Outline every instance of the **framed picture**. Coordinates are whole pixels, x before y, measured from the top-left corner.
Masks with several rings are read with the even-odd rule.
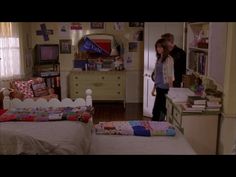
[[[129,27],[144,27],[144,22],[129,22]]]
[[[73,41],[69,39],[67,40],[60,40],[60,53],[63,54],[71,54],[72,42]]]
[[[104,29],[104,22],[91,22],[90,26],[92,30],[93,29]]]
[[[143,41],[143,30],[139,31],[136,31],[138,32],[134,33],[133,39],[136,41]]]
[[[138,44],[137,42],[129,42],[129,52],[137,52]]]

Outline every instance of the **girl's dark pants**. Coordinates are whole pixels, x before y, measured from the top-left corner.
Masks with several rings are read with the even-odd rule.
[[[166,110],[167,112],[166,107],[166,99],[165,95],[168,93],[169,89],[156,88],[156,96],[153,109],[153,115],[152,120],[155,121],[163,121],[165,120]]]

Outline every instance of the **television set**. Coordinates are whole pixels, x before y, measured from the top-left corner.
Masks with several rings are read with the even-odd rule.
[[[39,44],[35,46],[35,60],[36,64],[49,64],[58,63],[59,59],[59,45],[57,44]]]

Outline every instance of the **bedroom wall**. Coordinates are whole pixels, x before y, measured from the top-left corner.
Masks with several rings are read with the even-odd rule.
[[[222,154],[229,154],[232,152],[233,144],[236,143],[236,89],[236,76],[235,78],[236,72],[236,52],[235,48],[236,44],[236,23],[228,23],[227,40],[226,62],[225,69],[224,90],[224,101],[223,106],[224,104],[222,120],[221,121],[219,147],[219,153]]]
[[[91,29],[89,22],[81,22],[82,30],[71,31],[69,37],[64,37],[60,35],[59,31],[59,27],[60,23],[58,22],[46,22],[47,29],[52,29],[54,33],[53,35],[49,35],[50,41],[44,41],[42,36],[36,36],[36,30],[40,30],[40,24],[45,22],[32,22],[31,25],[31,32],[32,42],[31,46],[32,48],[37,44],[51,43],[55,43],[59,44],[59,39],[72,39],[72,45],[73,45],[71,54],[60,54],[61,78],[61,84],[62,98],[68,97],[68,90],[67,85],[68,77],[69,73],[73,67],[74,52],[76,51],[77,43],[85,34],[98,33],[108,33],[112,34],[116,36],[118,40],[122,41],[125,49],[125,57],[128,55],[132,57],[133,61],[132,65],[126,72],[126,101],[130,103],[142,102],[143,92],[142,83],[143,79],[142,74],[143,76],[143,41],[137,41],[138,45],[137,52],[128,52],[128,42],[137,42],[133,39],[134,33],[144,28],[140,27],[129,27],[129,23],[125,21],[123,30],[118,31],[114,29],[114,22],[105,22],[104,29]]]

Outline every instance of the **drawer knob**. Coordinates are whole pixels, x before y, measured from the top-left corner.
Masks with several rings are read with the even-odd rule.
[[[104,79],[104,77],[101,78]]]
[[[120,76],[118,76],[117,79],[120,79]]]
[[[117,85],[120,86],[120,84]]]
[[[78,94],[78,92],[75,93]]]
[[[78,84],[74,84],[77,86],[78,86]]]
[[[116,92],[119,94],[120,94],[120,92]]]
[[[78,77],[75,77],[75,79],[78,79]]]

